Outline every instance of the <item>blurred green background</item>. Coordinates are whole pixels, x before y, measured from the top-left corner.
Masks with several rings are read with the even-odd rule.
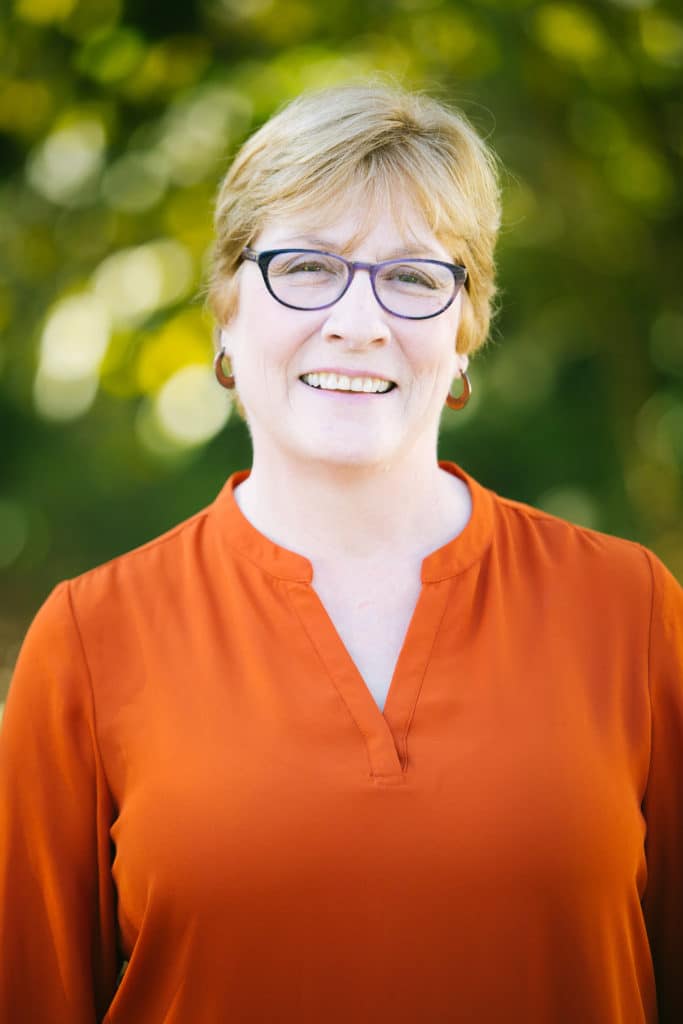
[[[461,106],[503,159],[505,221],[499,248],[501,307],[489,344],[472,364],[474,396],[465,413],[445,413],[441,450],[495,490],[596,528],[649,545],[683,580],[683,316],[681,207],[683,139],[683,18],[678,4],[643,0],[543,2],[528,0],[286,0],[188,0],[173,4],[116,0],[17,0],[0,23],[0,700],[27,625],[53,584],[150,539],[211,501],[230,472],[250,464],[248,434],[211,374],[211,324],[201,294],[211,239],[212,199],[231,153],[274,109],[303,89],[381,72]]]

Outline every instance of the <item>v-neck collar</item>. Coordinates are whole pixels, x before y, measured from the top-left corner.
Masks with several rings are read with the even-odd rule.
[[[493,537],[494,495],[453,463],[440,460],[439,465],[465,482],[471,494],[472,508],[469,522],[456,537],[424,558],[421,573],[422,588],[397,660],[383,711],[377,704],[313,586],[313,566],[308,558],[280,546],[259,532],[241,512],[234,495],[235,488],[248,477],[249,471],[238,471],[230,476],[210,509],[220,544],[229,556],[244,558],[283,583],[301,625],[364,742],[368,769],[365,775],[366,784],[382,788],[406,785],[409,775],[408,735],[453,586],[453,578],[464,572],[482,558]]]
[[[209,509],[211,515],[215,518],[221,540],[232,552],[246,558],[274,577],[295,582],[311,583],[313,579],[313,567],[311,561],[302,555],[278,545],[256,529],[241,511],[234,494],[236,487],[248,478],[251,470],[240,470],[230,476]],[[437,582],[460,574],[481,558],[490,544],[493,531],[493,494],[453,462],[439,460],[439,466],[462,480],[468,487],[472,503],[470,519],[462,531],[450,541],[425,557],[422,564],[421,579],[423,583]]]

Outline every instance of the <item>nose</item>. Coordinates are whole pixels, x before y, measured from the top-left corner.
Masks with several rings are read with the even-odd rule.
[[[328,316],[322,328],[323,337],[331,341],[345,341],[352,347],[365,347],[372,344],[383,344],[389,340],[391,333],[388,321],[388,316],[376,300],[372,287],[369,272],[358,268],[348,289],[339,301],[328,310]]]

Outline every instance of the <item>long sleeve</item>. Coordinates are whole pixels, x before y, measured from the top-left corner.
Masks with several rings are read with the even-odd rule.
[[[70,599],[69,583],[62,583],[52,592],[32,623],[22,647],[8,697],[0,739],[0,1023],[28,1021],[34,1024],[94,1024],[103,1018],[115,988],[117,967],[113,885],[111,880],[109,829],[113,806],[97,749],[91,683]]]
[[[648,553],[653,575],[653,593],[649,661],[651,708],[651,757],[647,788],[643,808],[647,824],[646,845],[648,880],[643,904],[654,965],[659,1012],[659,1024],[679,1024],[683,1019],[683,590],[658,559]]]
[[[544,1024],[682,1024],[683,1005],[683,591],[659,561],[636,544],[590,531],[494,495],[467,476],[473,511],[465,530],[422,560],[421,592],[381,711],[314,588],[312,563],[264,537],[243,517],[233,493],[244,472],[233,474],[213,504],[166,534],[57,588],[40,611],[26,639],[11,688],[0,745],[0,1024],[213,1024],[224,1021],[312,1024],[521,1021]],[[118,959],[129,963],[117,987]]]

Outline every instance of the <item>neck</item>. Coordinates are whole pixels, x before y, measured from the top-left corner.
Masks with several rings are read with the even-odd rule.
[[[386,563],[386,558],[417,562],[457,535],[468,521],[471,508],[469,491],[463,481],[440,468],[436,459],[406,458],[397,463],[363,468],[309,464],[290,466],[285,458],[256,458],[256,452],[249,478],[235,490],[235,497],[242,512],[259,531],[281,546],[308,557],[314,564],[326,565],[343,559],[347,565],[356,561]]]

